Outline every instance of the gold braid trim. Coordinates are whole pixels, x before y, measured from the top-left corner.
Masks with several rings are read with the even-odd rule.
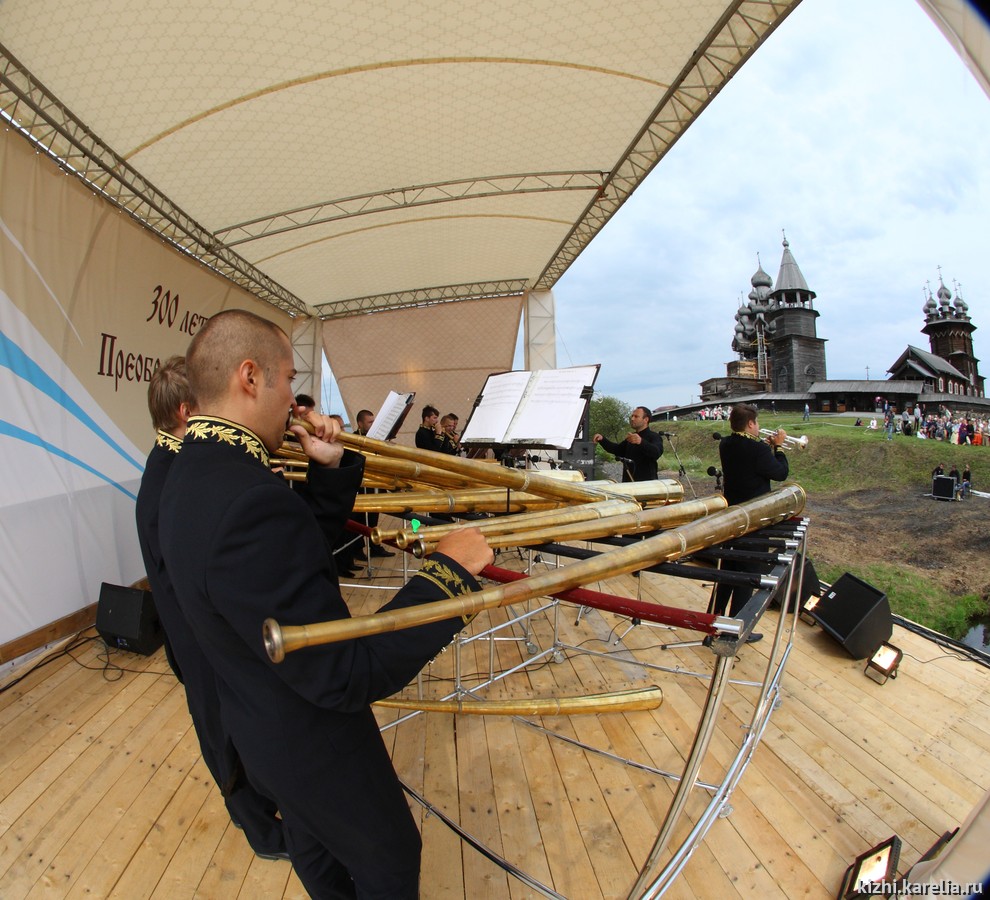
[[[242,447],[246,453],[262,462],[268,468],[270,460],[268,452],[260,438],[248,429],[240,425],[218,417],[194,416],[189,419],[186,435],[186,440],[221,442]]]
[[[156,434],[156,445],[161,448],[176,454],[181,450],[182,441],[178,438],[166,431],[159,429]]]
[[[470,588],[460,575],[446,565],[433,559],[427,559],[422,565],[414,577],[419,576],[431,581],[449,598],[453,598],[459,595],[470,592]],[[472,621],[478,613],[462,616],[465,625]]]
[[[748,432],[742,431],[733,431],[732,434],[743,437],[747,439],[752,440],[759,442],[763,442],[764,438],[760,436],[755,436]]]

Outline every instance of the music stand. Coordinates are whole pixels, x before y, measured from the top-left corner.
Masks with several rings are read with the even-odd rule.
[[[578,432],[587,405],[591,397],[600,364],[564,368],[528,371],[519,370],[490,374],[474,403],[461,437],[462,447],[502,445],[512,449],[539,448],[570,449]]]

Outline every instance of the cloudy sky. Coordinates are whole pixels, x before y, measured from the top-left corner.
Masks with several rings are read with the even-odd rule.
[[[909,343],[928,349],[921,311],[925,281],[938,288],[939,267],[950,291],[956,280],[978,330],[973,341],[985,375],[990,375],[990,100],[922,9],[910,0],[804,0],[727,86],[555,286],[559,366],[602,363],[596,389],[635,405],[685,404],[698,397],[700,380],[725,374],[740,296],[747,295],[759,252],[764,269],[776,280],[782,252],[782,228],[810,288],[817,293],[818,336],[826,338],[828,378],[880,378]]]

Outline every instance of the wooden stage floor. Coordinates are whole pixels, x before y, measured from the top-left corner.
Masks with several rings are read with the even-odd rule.
[[[665,702],[655,710],[552,718],[417,714],[383,731],[402,781],[500,857],[561,896],[578,900],[625,897],[649,852],[676,784],[663,773],[680,773],[694,734],[714,657],[702,646],[662,650],[660,644],[695,638],[692,633],[630,623],[612,614],[560,605],[502,633],[441,654],[407,693],[441,697],[452,689],[457,668],[464,687],[484,681],[491,666],[504,671],[552,645],[555,615],[559,640],[570,647],[499,681],[484,691],[486,698],[569,696],[653,684],[663,688]],[[848,862],[894,832],[903,839],[902,872],[944,832],[958,826],[990,786],[990,670],[903,628],[895,627],[893,642],[906,652],[898,677],[881,686],[820,630],[799,622],[777,709],[731,800],[666,896],[680,898],[833,898]],[[199,753],[182,692],[160,651],[149,658],[116,652],[105,667],[94,641],[37,669],[0,695],[0,898],[305,898],[289,863],[258,860],[231,824]],[[422,898],[526,898],[540,895],[467,844],[434,815],[413,803],[424,836]],[[717,783],[739,745],[755,688],[739,681],[761,679],[777,615],[770,611],[761,623],[766,639],[741,651],[700,780]],[[588,587],[703,610],[708,596],[705,585],[646,573]],[[380,568],[349,592],[353,611],[379,606],[390,594],[366,588],[401,583]],[[685,832],[709,799],[704,787],[695,789],[679,832]],[[395,721],[397,713],[381,711],[383,726]],[[484,614],[469,631],[485,628]]]

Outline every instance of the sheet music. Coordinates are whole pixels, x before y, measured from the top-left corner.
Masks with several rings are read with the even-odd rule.
[[[597,373],[597,366],[561,368],[534,372],[518,410],[507,430],[506,442],[533,445],[542,444],[567,448],[572,444],[585,407],[585,399],[581,396],[584,388],[593,384]]]
[[[379,440],[387,440],[392,427],[403,413],[413,401],[415,393],[409,393],[399,394],[394,391],[390,391],[380,410],[376,415],[373,425],[369,430],[367,436]]]
[[[473,412],[460,442],[502,443],[506,432],[532,374],[527,371],[513,371],[490,376],[486,382],[480,404]]]
[[[543,445],[567,448],[571,446],[585,408],[584,389],[593,385],[598,373],[598,366],[578,366],[561,369],[509,372],[489,376],[478,406],[474,411],[462,438],[462,443],[512,443],[531,446]]]

